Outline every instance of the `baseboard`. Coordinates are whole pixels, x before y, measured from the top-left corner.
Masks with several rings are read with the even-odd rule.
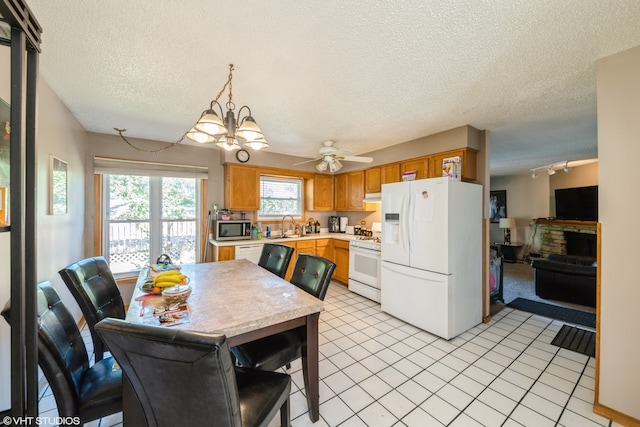
[[[640,427],[640,420],[615,410],[607,407],[596,402],[593,407],[595,413],[606,418],[610,419],[616,423],[624,426],[631,427]]]

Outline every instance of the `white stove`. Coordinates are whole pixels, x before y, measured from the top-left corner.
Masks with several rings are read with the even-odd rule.
[[[351,291],[359,294],[380,303],[381,259],[381,223],[373,223],[372,228],[372,236],[358,236],[350,241],[349,262],[349,277],[348,286]]]

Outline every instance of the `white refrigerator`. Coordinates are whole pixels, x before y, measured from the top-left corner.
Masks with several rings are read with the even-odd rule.
[[[445,177],[387,184],[382,185],[381,306],[383,311],[442,338],[450,339],[480,323],[482,318],[482,186],[458,181]]]

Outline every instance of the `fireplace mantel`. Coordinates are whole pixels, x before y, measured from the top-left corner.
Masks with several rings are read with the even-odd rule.
[[[597,225],[597,221],[589,221],[569,220],[547,219],[537,219],[536,222],[538,224],[542,224],[560,226],[569,227],[592,228],[596,229]]]

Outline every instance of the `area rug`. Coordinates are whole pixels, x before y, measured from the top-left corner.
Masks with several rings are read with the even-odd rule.
[[[595,357],[595,334],[594,332],[567,325],[563,325],[558,333],[551,343],[553,345],[583,354],[591,357]]]
[[[570,323],[577,324],[593,328],[596,326],[596,321],[595,314],[550,304],[543,303],[522,298],[517,298],[507,305],[509,307],[528,312],[550,318]]]

